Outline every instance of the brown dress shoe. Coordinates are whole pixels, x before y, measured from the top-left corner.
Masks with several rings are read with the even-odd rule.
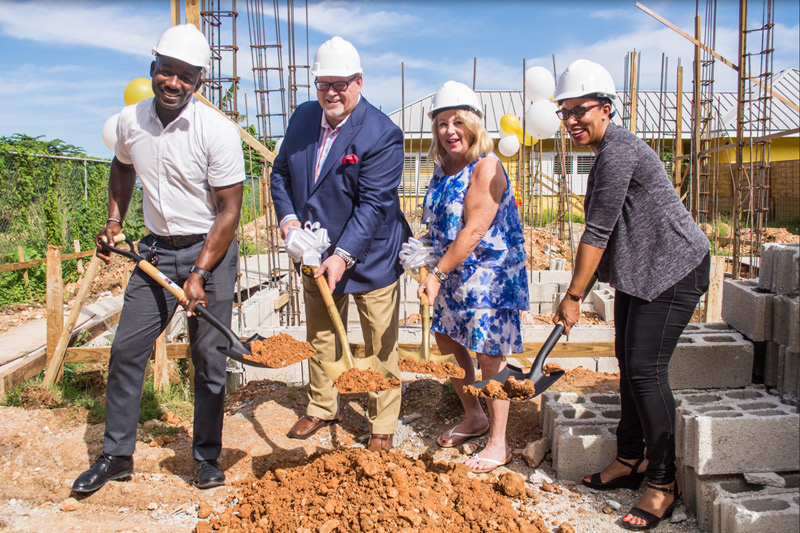
[[[368,443],[367,447],[369,451],[374,451],[378,452],[382,450],[387,451],[391,450],[393,446],[393,434],[371,434]]]
[[[324,426],[335,422],[335,420],[325,420],[309,415],[304,415],[297,420],[287,434],[288,437],[295,439],[306,439],[311,436]]]

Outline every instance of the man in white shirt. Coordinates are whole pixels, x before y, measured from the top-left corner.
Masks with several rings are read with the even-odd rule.
[[[83,493],[95,492],[109,480],[128,478],[133,472],[133,456],[144,373],[155,340],[167,326],[178,304],[185,307],[189,321],[189,337],[195,373],[193,454],[197,464],[197,487],[207,488],[224,484],[225,477],[217,462],[221,449],[227,359],[215,347],[226,344],[222,334],[192,313],[196,305],[203,305],[225,323],[230,323],[238,256],[235,234],[240,214],[245,173],[240,137],[233,123],[193,98],[193,93],[200,89],[210,58],[210,47],[202,33],[190,24],[171,27],[162,35],[155,49],[151,72],[154,97],[122,110],[117,127],[117,142],[109,180],[108,222],[98,235],[111,241],[121,230],[138,175],[142,187],[145,224],[151,233],[139,242],[139,251],[168,277],[182,285],[187,297],[179,301],[138,268],[132,273],[111,351],[106,396],[106,426],[101,456],[73,482],[73,491]],[[108,262],[108,255],[98,248],[98,255]]]

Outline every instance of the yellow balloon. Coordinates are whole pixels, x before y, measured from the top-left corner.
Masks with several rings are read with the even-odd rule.
[[[512,114],[506,114],[501,117],[500,122],[500,127],[502,131],[509,134],[516,133],[520,128],[520,119],[516,115]]]
[[[522,135],[522,131],[521,129],[514,133],[522,145],[529,146],[529,147],[535,145],[538,141],[538,139],[534,138],[526,132],[524,141]]]
[[[135,104],[143,100],[154,96],[151,84],[151,80],[147,78],[136,78],[128,84],[124,92],[124,101],[126,106]]]

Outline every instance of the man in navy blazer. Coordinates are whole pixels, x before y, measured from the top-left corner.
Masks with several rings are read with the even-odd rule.
[[[401,246],[410,235],[410,229],[400,208],[397,190],[402,174],[404,152],[402,131],[385,115],[361,96],[362,72],[359,55],[354,46],[337,35],[325,43],[316,51],[313,68],[318,102],[304,102],[293,114],[272,170],[271,193],[284,239],[291,229],[307,222],[317,223],[328,232],[332,245],[323,255],[318,275],[325,275],[345,324],[349,294],[352,295],[360,315],[367,356],[377,355],[389,372],[399,376],[397,345],[399,313],[399,278],[403,271],[398,259]],[[338,394],[331,379],[323,372],[319,360],[332,361],[337,358],[336,334],[325,304],[313,279],[303,274],[308,339],[318,354],[310,360],[309,404],[305,415],[299,418],[288,433],[291,438],[305,439],[314,434],[319,428],[336,420],[339,407]],[[369,394],[368,413],[371,434],[368,449],[389,450],[400,410],[400,389]]]

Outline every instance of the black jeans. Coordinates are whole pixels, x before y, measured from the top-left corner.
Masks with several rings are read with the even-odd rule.
[[[625,459],[638,459],[645,451],[648,462],[646,476],[653,484],[668,484],[675,480],[674,401],[668,378],[668,366],[679,338],[691,318],[702,294],[709,288],[710,258],[708,254],[697,267],[684,278],[650,302],[618,291],[615,297],[615,351],[620,370],[621,419],[616,432],[618,457]]]

